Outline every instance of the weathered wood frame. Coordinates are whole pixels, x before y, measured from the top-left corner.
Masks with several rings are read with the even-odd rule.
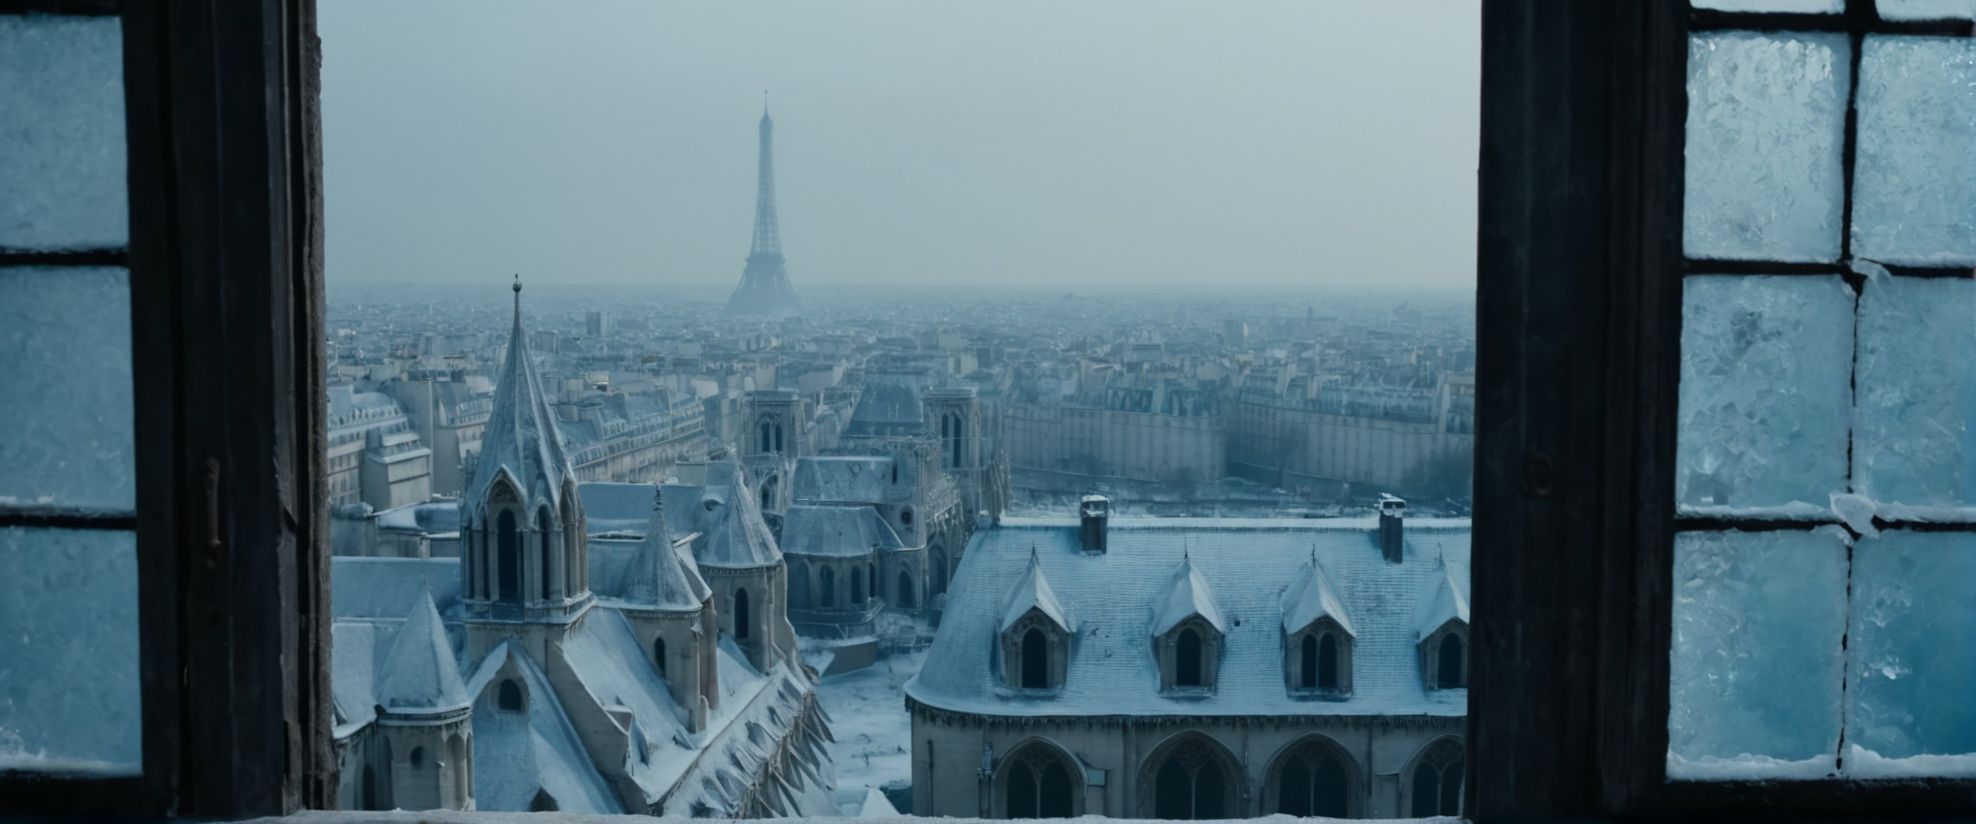
[[[1480,818],[1523,816],[1633,817],[1726,813],[1808,817],[1976,814],[1976,780],[1667,782],[1673,544],[1677,528],[1673,491],[1682,276],[1692,271],[1758,271],[1734,264],[1686,261],[1681,246],[1688,33],[1708,28],[1806,29],[1862,33],[1969,34],[1969,21],[1883,21],[1869,0],[1850,0],[1843,15],[1782,15],[1691,11],[1685,2],[1599,3],[1487,0],[1483,9],[1483,91],[1478,272],[1478,417],[1473,586],[1474,623],[1465,808]]]
[[[137,530],[144,769],[139,778],[108,779],[15,772],[0,775],[0,794],[12,814],[188,815],[221,817],[283,813],[333,803],[334,773],[328,699],[327,546],[323,459],[322,267],[319,57],[313,0],[142,2],[138,0],[0,0],[0,13],[116,15],[122,19],[131,235],[127,254],[112,262],[130,269],[136,411]]]

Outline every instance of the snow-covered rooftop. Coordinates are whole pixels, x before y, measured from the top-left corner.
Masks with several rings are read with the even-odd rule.
[[[520,305],[520,284],[517,280],[512,330],[504,364],[499,372],[491,416],[483,432],[481,448],[467,492],[466,505],[477,506],[496,479],[503,476],[518,486],[525,504],[544,500],[560,509],[563,483],[575,483],[575,474],[567,455],[554,411],[535,371],[522,323]]]
[[[906,687],[909,697],[936,708],[989,715],[1414,715],[1457,717],[1466,713],[1466,690],[1425,690],[1418,667],[1415,607],[1437,586],[1453,586],[1466,600],[1470,535],[1466,519],[1409,519],[1401,564],[1386,563],[1377,549],[1375,518],[1327,520],[1146,518],[1111,518],[1107,553],[1081,552],[1077,520],[1004,518],[1000,525],[977,532],[963,557],[925,667]],[[1153,645],[1146,642],[1160,618],[1149,605],[1163,604],[1172,592],[1184,559],[1209,591],[1226,629],[1215,694],[1206,698],[1161,695]],[[1319,700],[1292,694],[1285,686],[1282,656],[1285,609],[1305,602],[1290,591],[1308,582],[1313,557],[1330,585],[1314,602],[1336,611],[1355,634],[1352,694],[1344,700]],[[1004,687],[994,658],[995,640],[1030,576],[1046,582],[1053,599],[1074,609],[1073,639],[1063,688],[1043,697]]]
[[[868,505],[856,504],[799,504],[792,505],[785,511],[781,545],[784,552],[800,555],[823,556],[843,556],[868,554],[875,548],[900,548],[903,544],[897,533],[875,509]]]

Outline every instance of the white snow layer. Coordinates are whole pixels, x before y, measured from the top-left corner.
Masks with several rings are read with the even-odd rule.
[[[1180,623],[1198,615],[1220,632],[1226,633],[1226,623],[1214,599],[1212,590],[1195,567],[1189,554],[1183,553],[1183,557],[1168,586],[1164,597],[1155,611],[1152,629],[1152,636],[1162,636]]]
[[[1028,566],[1009,592],[1003,607],[999,630],[1006,630],[1033,609],[1038,611],[1064,629],[1073,629],[1068,618],[1042,570],[1036,550],[1032,547]]]
[[[1356,635],[1348,611],[1313,553],[1309,562],[1297,572],[1295,580],[1286,589],[1282,605],[1282,628],[1286,634],[1300,631],[1320,619],[1329,617],[1348,635]]]

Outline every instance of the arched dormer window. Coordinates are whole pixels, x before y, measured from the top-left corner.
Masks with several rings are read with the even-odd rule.
[[[1462,688],[1466,686],[1466,676],[1465,644],[1461,633],[1448,633],[1441,638],[1438,647],[1436,673],[1436,687],[1443,689]]]
[[[1166,591],[1157,602],[1154,618],[1154,649],[1158,659],[1162,690],[1211,690],[1215,688],[1224,636],[1224,619],[1204,578],[1189,557],[1184,557]]]
[[[1318,657],[1320,653],[1320,645],[1311,634],[1305,634],[1300,643],[1299,675],[1296,686],[1306,689],[1316,689],[1319,683],[1319,672]],[[1335,653],[1335,644],[1331,649]],[[1335,662],[1333,668],[1335,676]]]
[[[1293,694],[1309,697],[1343,698],[1351,693],[1355,640],[1348,608],[1314,555],[1301,569],[1296,578],[1285,591],[1282,603],[1286,683]]]
[[[1431,689],[1458,689],[1467,687],[1469,610],[1465,575],[1459,576],[1445,564],[1421,594],[1414,617],[1419,663],[1423,685]]]
[[[1203,647],[1199,633],[1192,627],[1180,629],[1175,645],[1174,662],[1174,685],[1178,687],[1197,687],[1204,686],[1202,673],[1203,667]]]
[[[1032,552],[1029,566],[1005,598],[998,648],[1004,684],[1013,689],[1054,689],[1063,686],[1067,672],[1073,626],[1049,584],[1036,554]]]
[[[1338,645],[1334,636],[1327,632],[1316,646],[1315,653],[1315,688],[1334,690],[1339,688],[1339,676]]]

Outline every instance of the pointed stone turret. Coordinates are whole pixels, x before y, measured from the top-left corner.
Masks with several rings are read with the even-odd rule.
[[[510,339],[503,366],[495,377],[496,387],[491,415],[484,431],[481,448],[466,495],[468,501],[483,501],[495,480],[505,475],[509,481],[520,485],[522,496],[529,501],[546,500],[559,510],[565,488],[573,488],[576,477],[557,428],[556,415],[536,373],[522,321],[520,306],[521,284],[518,277],[513,286],[514,308]]]
[[[1071,627],[1069,619],[1043,572],[1036,550],[1032,547],[1029,563],[1022,577],[1018,579],[1008,595],[1005,603],[1000,630],[1005,631],[1033,610],[1047,617],[1061,629],[1067,632]]]
[[[1153,631],[1154,636],[1163,635],[1188,618],[1199,616],[1216,630],[1225,633],[1227,626],[1206,582],[1191,561],[1191,554],[1186,554],[1167,587],[1166,591],[1156,609]]]
[[[393,643],[380,670],[383,675],[375,699],[385,712],[396,715],[423,715],[450,714],[467,708],[471,702],[458,671],[456,660],[428,589],[422,586],[419,597]]]
[[[669,611],[699,611],[711,592],[697,570],[688,568],[675,550],[665,527],[662,494],[655,494],[653,511],[643,540],[638,548],[626,586],[625,600],[635,605]]]

